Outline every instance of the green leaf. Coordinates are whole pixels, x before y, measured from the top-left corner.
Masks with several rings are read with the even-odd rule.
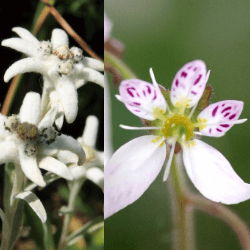
[[[43,205],[37,196],[33,193],[29,191],[25,191],[27,192],[18,193],[20,194],[16,195],[16,199],[21,199],[26,201],[37,215],[43,223],[45,223],[47,219],[47,215],[45,209]]]

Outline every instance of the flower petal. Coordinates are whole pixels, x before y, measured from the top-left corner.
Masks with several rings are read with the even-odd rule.
[[[13,77],[19,74],[25,73],[28,72],[36,72],[42,74],[46,74],[46,68],[42,62],[42,61],[39,60],[34,58],[24,58],[26,59],[22,59],[14,63],[9,67],[5,73],[4,77],[4,81],[7,82]]]
[[[37,93],[33,92],[29,92],[25,95],[20,111],[19,115],[21,123],[26,122],[37,125],[39,123],[41,115],[41,110],[40,108],[41,104],[40,95]]]
[[[182,100],[186,101],[189,100],[189,108],[195,106],[198,102],[202,95],[207,81],[207,77],[206,66],[204,62],[200,60],[197,60],[190,62],[183,66],[177,73],[173,81],[171,89],[171,101],[174,106],[177,104],[182,102]]]
[[[5,140],[5,138],[8,134],[9,133],[8,130],[5,129],[5,125],[4,124],[7,118],[7,117],[3,115],[0,113],[0,141],[3,140]]]
[[[18,162],[19,157],[18,155],[18,151],[16,146],[14,142],[6,141],[0,143],[0,164],[7,163],[11,161],[16,162]]]
[[[68,36],[66,32],[64,30],[60,29],[54,29],[52,32],[51,43],[53,44],[53,48],[55,48],[61,45],[67,45],[67,46],[69,45]]]
[[[60,150],[57,155],[57,159],[62,162],[66,164],[67,164],[71,163],[69,164],[75,163],[75,165],[78,161],[78,159],[77,155],[69,151],[65,150]]]
[[[78,112],[78,98],[77,91],[73,83],[69,79],[65,78],[60,78],[55,86],[56,90],[61,101],[61,103],[63,107],[65,116],[67,123],[71,123],[74,122]]]
[[[87,117],[83,134],[81,142],[84,144],[93,148],[95,147],[98,131],[99,122],[96,116],[95,116],[92,115]]]
[[[57,160],[52,157],[45,157],[40,160],[39,159],[38,166],[41,168],[54,173],[66,179],[71,181],[73,180],[73,176],[71,172],[65,164]]]
[[[50,109],[46,114],[39,124],[38,127],[39,129],[44,128],[51,127],[55,121],[57,113],[57,107],[55,106],[51,108]]]
[[[62,134],[58,135],[57,136],[54,142],[53,142],[46,147],[49,151],[49,149],[53,151],[54,149],[61,150],[66,150],[71,151],[71,152],[76,154],[78,157],[79,158],[78,163],[79,166],[83,165],[85,161],[85,153],[82,148],[81,144],[76,140],[73,137]]]
[[[122,81],[119,88],[120,94],[120,99],[118,95],[117,98],[123,102],[130,112],[139,117],[144,119],[151,120],[155,120],[154,113],[154,109],[157,107],[161,109],[165,112],[167,108],[165,99],[161,93],[156,87],[152,85],[147,82],[137,79],[133,79],[131,80],[126,80]]]
[[[166,157],[166,146],[164,142],[161,146],[162,141],[151,142],[157,138],[152,135],[146,135],[132,140],[121,147],[116,151],[105,167],[105,180],[104,205],[105,203],[104,213],[106,218],[112,215],[137,200],[147,189],[157,176],[159,173]]]
[[[24,145],[20,145],[18,148],[19,153],[20,163],[22,169],[26,176],[33,182],[42,187],[46,186],[46,184],[40,171],[37,165],[37,162],[36,157],[31,157],[26,155],[24,151],[25,151],[25,149]]]
[[[27,55],[28,56],[32,57],[36,57],[37,53],[37,50],[39,46],[33,43],[23,39],[19,38],[9,38],[11,39],[6,39],[2,41],[1,45],[7,47],[9,47]]]
[[[91,68],[95,70],[102,71],[104,71],[104,63],[99,60],[92,58],[88,57],[84,57],[82,60],[82,64],[83,63],[85,67]]]
[[[199,114],[198,118],[202,119],[200,120],[206,119],[205,126],[200,129],[200,132],[205,135],[209,136],[218,137],[223,136],[233,125],[233,121],[236,121],[239,117],[242,111],[243,107],[243,102],[239,101],[231,100],[226,100],[228,101],[223,101],[215,103],[210,105],[206,108]]]
[[[102,87],[104,87],[104,75],[97,71],[93,69],[89,68],[82,68],[80,72],[79,73],[78,77],[88,81],[91,82],[95,83],[101,86]]]
[[[21,27],[15,27],[11,30],[16,33],[23,39],[38,45],[40,44],[40,41],[31,33],[28,30]]]
[[[207,198],[213,201],[217,202],[221,202],[225,204],[236,204],[240,202],[244,201],[250,198],[250,184],[245,183],[236,173],[231,166],[227,159],[218,151],[209,145],[199,140],[194,140],[195,146],[190,147],[186,146],[183,147],[183,154],[184,164],[186,168],[188,174],[191,180],[197,189]]]
[[[89,168],[86,173],[86,177],[94,183],[98,185],[99,187],[103,189],[104,183],[104,174],[102,170],[96,167],[91,167],[93,168]]]

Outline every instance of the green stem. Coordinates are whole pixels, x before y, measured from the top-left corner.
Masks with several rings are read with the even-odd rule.
[[[70,192],[68,205],[67,207],[67,211],[72,212],[73,212],[75,206],[75,202],[79,192],[85,180],[84,179],[80,181],[74,181],[76,182],[69,183]],[[65,216],[64,220],[63,225],[61,236],[60,238],[58,250],[63,250],[65,246],[66,242],[65,242],[67,235],[71,217],[71,213],[67,213]]]
[[[136,76],[128,66],[122,61],[107,51],[104,51],[104,60],[105,64],[108,64],[115,68],[117,70],[118,70],[121,75],[124,79],[133,79],[137,78]]]
[[[179,167],[177,156],[174,156],[171,169],[171,175],[168,181],[168,188],[170,189],[173,218],[175,236],[174,234],[174,239],[173,250],[191,250],[195,249],[194,233],[193,216],[193,208],[189,206],[186,199],[184,195],[184,189],[186,185],[185,182],[184,176],[181,175],[181,171]]]

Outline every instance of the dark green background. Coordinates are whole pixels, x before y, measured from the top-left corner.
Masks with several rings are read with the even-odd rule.
[[[110,0],[105,2],[105,10],[114,23],[113,36],[122,41],[125,45],[124,61],[132,68],[139,78],[151,82],[148,69],[152,66],[158,83],[169,89],[176,73],[185,63],[197,59],[202,59],[207,65],[207,69],[212,70],[208,82],[213,88],[213,94],[210,103],[225,100],[242,100],[245,104],[241,118],[249,118],[250,102],[250,1],[224,0],[215,1],[195,0],[153,0]],[[165,185],[162,181],[162,172],[142,197],[133,204],[111,217],[105,221],[105,249],[113,250],[146,250],[171,249],[172,234],[175,232],[172,226],[169,195]],[[235,126],[222,138],[202,138],[221,152],[230,162],[235,170],[244,181],[250,183],[250,157],[249,153],[250,131],[250,122]],[[208,250],[241,249],[236,235],[222,222],[208,215],[199,212],[195,213],[196,240],[197,250]],[[117,101],[113,96],[119,92],[116,88],[112,87],[112,112],[113,140],[115,150],[128,141],[143,134],[142,132],[121,130],[119,123],[133,126],[140,126],[142,121],[127,111],[124,105]],[[250,226],[250,200],[240,204],[229,206]]]

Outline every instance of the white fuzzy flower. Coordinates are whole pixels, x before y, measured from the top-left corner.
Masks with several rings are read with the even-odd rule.
[[[172,84],[169,104],[165,99],[154,77],[152,70],[150,70],[153,85],[138,79],[126,80],[122,82],[119,89],[120,93],[117,97],[132,113],[141,118],[153,122],[154,126],[141,128],[122,126],[127,129],[140,129],[155,130],[155,135],[145,135],[128,142],[116,151],[105,167],[105,190],[104,194],[105,200],[105,217],[108,217],[137,200],[146,190],[160,172],[166,158],[166,152],[169,152],[163,179],[168,177],[176,143],[178,142],[182,147],[183,161],[188,175],[196,188],[208,199],[226,204],[234,204],[250,199],[250,184],[245,183],[236,173],[228,161],[221,153],[211,146],[197,139],[195,134],[217,137],[223,136],[233,125],[243,123],[246,119],[238,120],[243,108],[243,102],[232,100],[221,101],[210,105],[193,117],[197,105],[203,93],[209,74],[203,61],[197,60],[184,65],[177,73]]]
[[[82,50],[76,47],[69,48],[68,36],[64,30],[58,29],[54,29],[52,33],[51,41],[43,41],[41,42],[27,30],[19,27],[17,27],[12,29],[22,38],[11,38],[2,41],[2,45],[14,49],[27,55],[28,57],[20,60],[11,65],[7,70],[4,76],[5,83],[7,82],[15,75],[28,72],[36,72],[43,75],[44,81],[42,106],[46,106],[46,99],[49,94],[54,91],[58,94],[59,106],[63,108],[62,112],[68,123],[72,123],[75,119],[78,111],[78,105],[77,88],[81,87],[85,82],[89,81],[104,86],[104,76],[97,71],[104,71],[104,64],[100,61],[92,58],[84,57]],[[62,122],[58,121],[59,125]]]
[[[25,97],[22,104],[19,115],[13,115],[9,117],[0,114],[0,164],[11,161],[19,163],[23,171],[28,178],[39,186],[46,186],[39,168],[41,168],[50,171],[68,180],[73,180],[73,176],[66,165],[53,157],[58,151],[63,149],[73,151],[79,158],[79,165],[83,164],[85,161],[85,154],[79,142],[78,142],[71,137],[57,132],[52,126],[53,125],[56,113],[56,108],[51,109],[41,121],[41,104],[40,95],[33,92],[28,92]]]
[[[86,122],[86,123],[82,137],[79,137],[77,140],[82,146],[86,154],[86,162],[82,165],[78,165],[76,155],[68,151],[59,151],[57,158],[62,162],[66,164],[73,164],[71,169],[73,177],[74,175],[74,180],[79,180],[85,177],[89,179],[96,184],[103,188],[104,173],[99,167],[104,166],[104,153],[96,150],[95,147],[97,137],[98,129],[98,119],[94,116],[88,116]]]

